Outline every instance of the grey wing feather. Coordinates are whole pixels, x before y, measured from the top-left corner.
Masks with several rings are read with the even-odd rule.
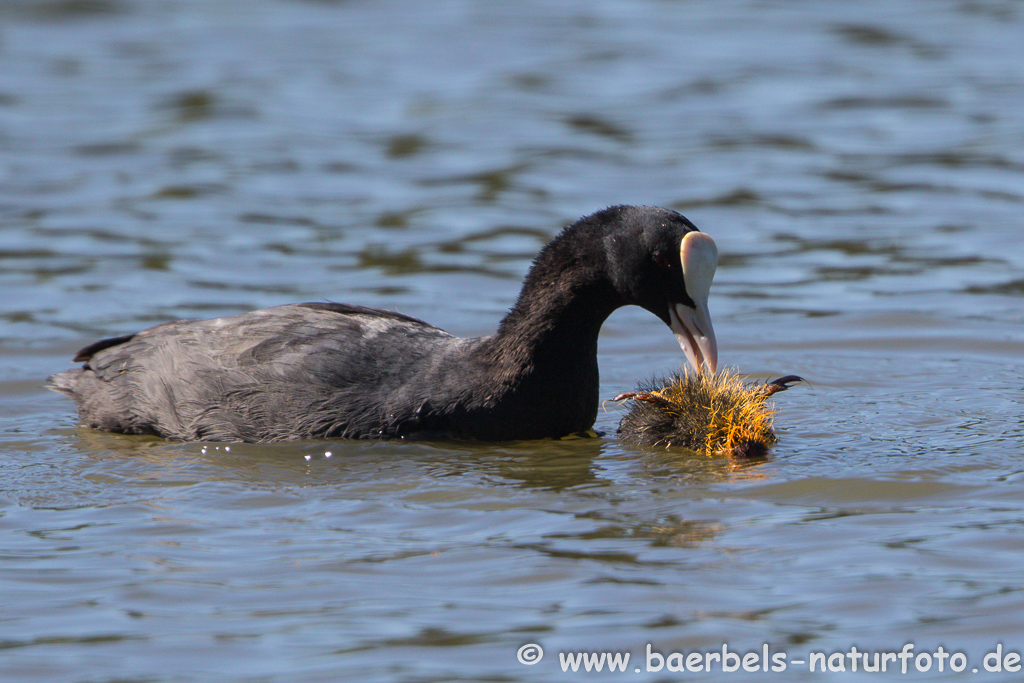
[[[387,424],[388,416],[379,414],[388,401],[386,395],[410,367],[422,361],[429,351],[462,341],[437,328],[407,316],[336,304],[302,304],[272,308],[227,318],[169,323],[83,349],[86,365],[50,377],[50,387],[76,399],[83,422],[100,429],[130,433],[152,433],[176,439],[267,441],[324,436],[371,436],[368,425]],[[400,335],[406,343],[391,345],[380,342],[390,335]],[[386,348],[403,349],[388,354]]]

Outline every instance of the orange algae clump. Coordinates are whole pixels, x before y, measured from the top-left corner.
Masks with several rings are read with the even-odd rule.
[[[625,440],[640,445],[687,448],[702,454],[723,454],[737,458],[762,458],[777,441],[773,426],[775,408],[767,399],[802,378],[791,375],[762,384],[745,384],[737,373],[726,370],[716,374],[700,373],[674,374],[666,380],[647,383],[640,391],[622,394],[614,400],[631,400],[630,410],[619,423],[618,435]]]

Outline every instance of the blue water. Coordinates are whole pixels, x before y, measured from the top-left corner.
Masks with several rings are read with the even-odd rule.
[[[911,658],[908,679],[1019,680],[1019,671],[986,672],[986,653],[1024,653],[1024,361],[1024,40],[1024,5],[1018,2],[699,3],[641,0],[561,3],[381,0],[6,0],[0,8],[0,561],[0,681],[534,681],[582,678],[648,680],[849,680],[904,675],[852,673],[808,668],[812,653],[898,652],[910,643],[925,672]],[[620,409],[599,413],[600,438],[502,444],[316,442],[285,445],[189,444],[97,433],[78,427],[71,402],[40,387],[82,345],[172,319],[223,315],[293,301],[345,301],[403,311],[465,336],[488,334],[513,301],[533,255],[562,225],[615,202],[675,207],[716,239],[722,258],[710,301],[724,363],[758,379],[796,373],[809,381],[777,396],[779,444],[770,460],[752,465],[623,445],[613,437]],[[666,326],[642,310],[621,310],[611,317],[601,337],[602,394],[609,398],[683,362]],[[788,664],[786,673],[648,671],[646,653],[761,652],[765,643]],[[558,653],[630,652],[625,673],[562,673]],[[938,672],[939,648],[964,655],[963,673]],[[530,643],[544,648],[540,662],[521,665],[516,652]]]

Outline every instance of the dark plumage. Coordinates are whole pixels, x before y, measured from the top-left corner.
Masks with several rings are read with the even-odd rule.
[[[308,303],[282,306],[211,320],[173,322],[89,345],[74,358],[85,365],[51,376],[48,386],[75,399],[83,423],[97,429],[134,434],[154,434],[173,439],[258,442],[325,437],[366,438],[466,438],[495,440],[555,437],[586,431],[593,425],[598,407],[597,339],[601,325],[614,309],[631,304],[650,310],[672,328],[694,366],[716,367],[717,350],[707,310],[707,295],[717,257],[713,241],[678,213],[658,208],[616,206],[584,218],[562,231],[536,258],[516,303],[492,336],[468,339],[456,337],[415,318],[392,312],[342,304]]]
[[[735,373],[724,371],[718,374],[700,373],[673,374],[670,378],[645,384],[640,391],[621,394],[614,400],[632,400],[629,411],[620,422],[618,434],[623,440],[637,444],[664,447],[682,447],[704,454],[721,454],[740,459],[764,457],[777,439],[773,429],[774,408],[765,401],[774,394],[789,389],[789,384],[803,380],[792,374],[764,384],[745,384]]]

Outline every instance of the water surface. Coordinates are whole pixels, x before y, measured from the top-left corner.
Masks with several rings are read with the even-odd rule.
[[[657,652],[760,651],[763,644],[795,661],[815,652],[960,650],[986,680],[1017,680],[1012,673],[985,673],[982,658],[997,647],[1024,652],[1024,495],[1024,251],[1019,246],[1024,212],[1024,6],[1016,2],[704,3],[628,0],[590,3],[256,0],[9,0],[0,11],[0,457],[0,672],[3,681],[506,681],[559,679],[558,652],[631,652],[629,671],[599,677],[655,680],[719,679],[723,673],[636,672],[648,644]],[[751,465],[619,444],[615,406],[598,416],[600,438],[499,444],[317,442],[285,445],[200,445],[96,433],[78,427],[69,401],[40,387],[88,342],[177,318],[218,316],[293,301],[346,301],[407,312],[466,336],[489,333],[511,304],[533,255],[563,224],[615,202],[675,207],[716,238],[722,258],[711,300],[723,363],[759,379],[793,373],[810,381],[777,397],[780,443],[768,461]],[[601,338],[602,394],[610,397],[683,362],[671,332],[643,310],[621,310],[611,317]],[[786,680],[856,679],[791,665]],[[534,642],[547,653],[535,666],[517,662],[518,648]]]

